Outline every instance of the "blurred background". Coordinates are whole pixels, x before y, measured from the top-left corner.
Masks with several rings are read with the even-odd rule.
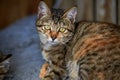
[[[0,29],[4,29],[6,27],[10,24],[14,22],[19,19],[23,18],[23,17],[37,13],[37,9],[38,3],[42,0],[1,0],[0,3]],[[53,0],[45,0],[50,7],[52,7],[53,3]]]
[[[78,6],[78,15],[77,20],[86,20],[103,21],[117,23],[117,24],[119,23],[120,25],[120,0],[68,0],[70,1],[66,0],[44,0],[48,5],[50,8],[54,6],[54,7],[59,8],[65,9],[65,10],[70,8],[71,7],[75,5]],[[37,13],[37,9],[38,3],[42,0],[1,0],[0,3],[0,29],[4,29],[6,27],[10,24],[14,22],[19,19],[24,17],[30,15]]]

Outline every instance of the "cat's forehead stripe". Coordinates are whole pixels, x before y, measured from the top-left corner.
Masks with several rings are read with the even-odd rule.
[[[64,11],[61,9],[53,9],[51,10],[52,14],[52,20],[56,23],[60,20],[63,15]]]

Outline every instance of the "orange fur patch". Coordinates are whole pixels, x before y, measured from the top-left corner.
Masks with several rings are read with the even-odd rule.
[[[93,38],[87,38],[87,40],[85,40],[85,45],[79,50],[78,50],[74,56],[75,61],[76,60],[80,58],[82,56],[86,55],[87,51],[91,50],[89,49],[94,50],[96,48],[100,49],[105,47],[105,45],[112,44],[118,44],[118,43],[120,40],[116,37],[113,36],[111,39],[106,40],[102,39],[102,37],[102,35],[98,35],[100,36],[96,36]],[[101,39],[100,41],[94,41],[97,39]],[[99,45],[98,46],[98,44],[99,44]]]
[[[43,64],[39,74],[39,76],[41,79],[44,78],[47,73],[47,69],[49,65],[50,64],[47,63]]]

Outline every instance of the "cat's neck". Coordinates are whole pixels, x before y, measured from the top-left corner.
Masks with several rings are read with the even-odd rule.
[[[42,54],[45,60],[50,63],[55,63],[59,65],[63,63],[58,64],[57,62],[59,61],[63,61],[63,60],[65,53],[65,49],[66,51],[65,45],[54,45],[46,44],[41,46],[42,48]],[[63,58],[61,60],[57,57]]]

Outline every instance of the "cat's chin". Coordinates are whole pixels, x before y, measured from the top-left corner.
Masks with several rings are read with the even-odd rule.
[[[50,46],[59,45],[60,43],[52,41],[49,41],[46,43],[52,45]]]

